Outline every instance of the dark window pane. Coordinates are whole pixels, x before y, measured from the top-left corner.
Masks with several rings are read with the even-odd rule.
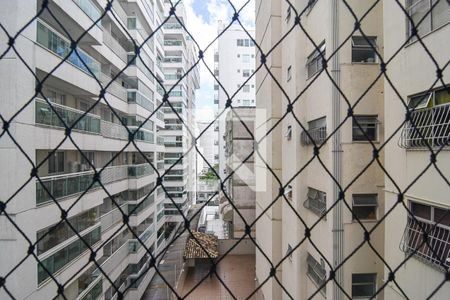
[[[431,207],[427,205],[424,205],[412,202],[411,204],[412,212],[414,216],[429,220],[431,220]]]

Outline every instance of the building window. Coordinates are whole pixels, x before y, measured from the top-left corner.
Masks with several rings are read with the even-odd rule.
[[[326,293],[326,284],[325,286],[326,278],[326,272],[323,262],[322,264],[317,261],[316,261],[312,255],[308,253],[307,260],[307,274],[308,276],[313,282],[317,287],[322,287],[320,291],[324,296]]]
[[[401,249],[407,254],[412,254],[417,258],[424,262],[443,270],[448,270],[450,266],[450,212],[449,208],[441,208],[411,201],[410,204],[410,210],[412,214],[408,214],[407,220],[407,224],[401,245]],[[424,232],[428,233],[428,244],[424,239]]]
[[[322,143],[325,141],[326,137],[326,117],[323,117],[318,119],[308,122],[308,130],[306,133],[305,131],[301,133],[301,140],[303,145],[308,145],[313,144],[313,140],[316,144],[318,143]]]
[[[448,138],[450,134],[450,94],[444,87],[430,92],[424,93],[410,97],[408,105],[411,115],[411,120],[404,125],[400,138],[399,145],[403,148],[421,148],[449,146],[450,142]]]
[[[376,37],[368,37],[366,38],[362,36],[352,36],[352,62],[363,63],[372,63],[376,62],[376,51],[375,53],[376,45]]]
[[[290,124],[287,128],[285,136],[287,140],[291,140],[292,136],[292,127]]]
[[[361,299],[361,298],[365,299],[370,298],[375,295],[376,291],[376,281],[377,273],[370,273],[368,274],[352,274],[352,299]]]
[[[250,106],[250,100],[243,100],[243,106]]]
[[[377,220],[377,194],[353,194],[353,201],[352,210],[354,215],[353,219],[357,218],[360,220]]]
[[[304,201],[304,206],[319,216],[323,216],[325,214],[326,210],[326,193],[322,191],[314,189],[315,188],[308,187],[307,198],[305,202]]]
[[[48,173],[51,174],[57,174],[64,173],[65,169],[65,153],[63,152],[56,152],[52,154],[51,154],[49,158],[48,159]]]
[[[250,92],[250,86],[248,85],[244,85],[242,89],[244,91],[242,92],[248,93],[246,92]]]
[[[249,77],[250,75],[250,70],[248,69],[244,69],[243,72],[243,77]]]
[[[377,116],[353,116],[353,122],[352,137],[353,141],[377,141],[377,135],[378,121]]]
[[[448,5],[448,1],[442,0],[406,0],[406,9],[412,21],[416,26],[419,35],[423,36],[427,33],[433,31],[441,26],[450,22],[450,5]],[[408,24],[407,29],[408,38],[410,38],[412,35],[413,24],[407,19]],[[417,39],[416,37],[412,37],[410,41],[413,41]],[[435,5],[430,14],[429,13],[434,3]]]
[[[287,70],[287,81],[289,82],[291,80],[292,76],[291,71],[292,71],[292,67],[290,65]]]
[[[244,44],[243,39],[237,39],[237,44],[238,48],[239,46],[243,46]]]
[[[307,68],[307,74],[308,78],[312,77],[314,75],[319,72],[323,69],[323,61],[325,58],[326,49],[325,48],[325,42],[322,42],[318,47],[318,49],[315,49],[309,56],[307,60],[306,66]]]

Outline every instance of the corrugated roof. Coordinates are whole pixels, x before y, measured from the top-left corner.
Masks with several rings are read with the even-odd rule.
[[[184,259],[203,258],[217,258],[219,254],[218,249],[218,238],[214,235],[195,231],[193,232],[194,238],[192,235],[187,239],[185,248]]]

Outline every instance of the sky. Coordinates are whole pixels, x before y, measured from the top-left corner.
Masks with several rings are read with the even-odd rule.
[[[187,22],[186,27],[200,46],[203,49],[217,37],[217,23],[219,19],[225,23],[229,24],[234,13],[231,6],[227,0],[183,0],[185,6],[187,17]],[[197,121],[211,121],[214,117],[214,110],[218,107],[214,103],[214,79],[205,66],[201,63],[200,68],[200,88],[196,94],[196,104],[197,108],[196,117]],[[255,5],[254,0],[250,0],[240,14],[240,19],[246,28],[254,28],[254,15]],[[215,44],[204,53],[206,62],[212,71],[214,68],[214,49],[218,47]],[[248,0],[230,0],[238,11]]]

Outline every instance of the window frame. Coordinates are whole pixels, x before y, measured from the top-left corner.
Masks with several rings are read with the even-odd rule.
[[[323,70],[323,63],[322,58],[326,60],[326,45],[325,41],[322,41],[318,46],[318,47],[313,50],[308,57],[306,62],[307,78],[308,79],[312,78],[315,75],[319,73]],[[313,67],[311,66],[315,66],[316,69],[312,72],[310,71],[310,67]]]
[[[355,142],[378,142],[379,140],[379,125],[380,123],[378,119],[378,115],[354,115],[352,119],[352,141]],[[368,139],[362,134],[360,139],[355,138],[355,130],[361,131],[361,129],[357,126],[355,121],[364,129],[366,125],[366,130],[372,128],[371,126],[373,126],[374,131],[374,135],[375,135],[373,139]],[[370,137],[370,135],[365,130],[366,135]],[[373,119],[371,122],[367,121],[369,119]],[[363,120],[366,119],[366,121]],[[362,120],[357,120],[360,119]]]
[[[352,217],[352,221],[356,221],[354,214],[356,215],[354,208],[355,207],[373,207],[375,216],[374,218],[361,218],[357,215],[359,221],[364,222],[377,221],[378,219],[378,209],[379,205],[378,196],[379,195],[375,193],[373,194],[368,193],[370,194],[352,194],[352,210],[353,212]],[[355,203],[355,196],[358,197],[372,197],[372,195],[375,199],[375,204],[359,204]]]
[[[377,44],[377,36],[366,36],[368,37],[354,35],[351,39],[351,51],[352,63],[359,64],[367,64],[378,63],[378,58],[376,50],[378,49]],[[354,58],[354,51],[372,51],[373,57],[373,61],[355,61]],[[361,39],[359,40],[364,42],[358,45],[357,44],[355,39]],[[369,41],[366,40],[367,37]],[[368,43],[366,44],[363,43]]]
[[[352,276],[352,299],[368,299],[374,296],[377,290],[377,273],[353,273]],[[354,285],[362,286],[362,285],[366,286],[371,285],[372,287],[373,292],[372,295],[365,295],[355,296],[353,293],[353,289]],[[368,276],[366,275],[373,276],[373,280],[372,282],[366,281],[368,282],[359,282],[355,284],[354,281],[355,281],[354,277],[359,275],[360,277],[361,275]]]
[[[419,26],[418,31],[421,37],[423,37],[428,34],[433,32],[444,26],[450,24],[450,19],[440,24],[435,25],[436,22],[434,21],[435,15],[434,9],[436,9],[436,2],[441,0],[406,0],[405,5],[405,10],[408,14],[411,19],[413,19],[413,14],[410,12],[422,4],[427,5],[427,10],[425,20],[423,16],[420,18],[421,22]],[[417,37],[411,35],[412,25],[409,19],[406,17],[406,38],[408,41],[408,45],[416,41],[417,41]],[[421,27],[425,24],[429,26],[429,30],[421,32]],[[449,12],[450,14],[450,6],[446,6]],[[435,5],[432,11],[431,8]]]

